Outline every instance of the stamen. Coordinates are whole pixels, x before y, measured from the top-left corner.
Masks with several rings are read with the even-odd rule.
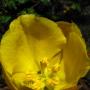
[[[40,80],[36,80],[34,84],[32,86],[33,89],[36,90],[40,90],[41,88],[42,82]]]
[[[56,64],[52,67],[52,72],[54,73],[59,71],[60,69],[60,65],[58,63]]]
[[[47,84],[53,87],[58,84],[58,80],[52,79],[48,79],[47,82]]]
[[[44,58],[41,62],[40,60],[41,71],[45,72],[44,71],[45,69],[48,65],[48,63],[47,58]]]
[[[49,66],[50,63],[48,62],[47,58],[44,58],[41,62],[40,60],[40,65],[41,69],[36,73],[34,73],[26,74],[24,85],[26,87],[30,88],[32,90],[42,90],[45,86],[49,88],[53,88],[53,90],[58,83],[59,82],[57,78],[56,80],[57,74],[57,73],[60,69],[60,63],[56,63],[55,65]]]
[[[47,66],[48,64],[47,58],[44,58],[41,62],[42,65]]]
[[[39,78],[36,76],[38,75],[27,74],[25,79],[24,80],[24,86],[30,88],[32,90],[40,90],[40,89],[42,85],[40,84],[42,84],[40,79],[39,81]]]
[[[36,78],[35,78],[31,75],[27,75],[24,79],[24,83],[27,87],[30,83],[31,84],[35,83]]]

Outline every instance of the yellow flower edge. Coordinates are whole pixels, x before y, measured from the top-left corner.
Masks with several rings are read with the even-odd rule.
[[[64,34],[67,38],[67,42],[66,47],[62,50],[64,51],[63,54],[63,58],[65,67],[64,68],[66,75],[67,80],[70,82],[74,82],[74,83],[78,82],[78,81],[81,77],[85,76],[85,75],[88,71],[90,68],[89,69],[90,63],[90,59],[88,55],[87,56],[87,51],[85,42],[83,38],[82,39],[82,35],[78,27],[75,23],[70,23],[62,21],[56,23],[58,24],[58,25],[62,30]],[[78,47],[78,51],[77,49]]]
[[[63,21],[59,22],[56,23],[46,18],[41,17],[30,14],[31,15],[27,14],[26,15],[22,15],[13,21],[11,23],[8,31],[6,32],[1,41],[1,62],[3,69],[4,74],[6,81],[12,90],[30,90],[28,89],[37,90],[52,90],[50,89],[57,90],[78,90],[77,85],[78,80],[86,74],[90,66],[90,61],[88,56],[87,55],[86,46],[81,33],[79,29],[76,24],[72,23],[68,23]]]

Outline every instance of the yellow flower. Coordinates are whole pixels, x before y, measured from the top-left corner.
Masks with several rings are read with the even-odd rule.
[[[3,36],[1,40],[1,51],[0,49],[1,57],[1,61],[0,59],[3,69],[5,78],[8,85],[11,89],[12,90],[78,90],[76,86],[79,79],[85,75],[90,67],[90,61],[88,55],[87,56],[86,46],[81,33],[78,27],[74,23],[60,22],[54,22],[46,18],[37,16],[30,14],[31,15],[27,14],[26,15],[22,15],[13,21],[11,23],[8,30],[7,31]]]

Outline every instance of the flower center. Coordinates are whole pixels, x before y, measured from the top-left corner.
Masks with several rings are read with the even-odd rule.
[[[41,61],[40,62],[40,67],[41,67],[40,71],[36,72],[38,73],[28,74],[26,75],[24,83],[24,86],[30,89],[31,90],[41,90],[45,88],[47,88],[47,90],[50,88],[54,89],[57,84],[59,83],[59,79],[57,75],[57,74],[60,69],[60,67],[59,63],[54,64],[56,65],[50,66],[47,58],[45,58]]]

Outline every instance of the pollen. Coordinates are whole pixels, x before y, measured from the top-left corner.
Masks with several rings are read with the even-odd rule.
[[[40,80],[36,80],[34,84],[32,85],[32,89],[35,90],[40,90],[42,87],[42,82]]]
[[[45,68],[48,64],[47,58],[45,58],[40,62],[41,64],[41,66],[42,64]]]
[[[58,72],[60,69],[60,65],[58,63],[56,64],[52,67],[52,72]]]
[[[47,67],[48,66],[48,62],[47,58],[45,58],[41,61],[40,62],[41,68],[43,69]]]
[[[40,81],[40,78],[36,75],[30,74],[26,74],[26,78],[24,78],[24,86],[30,89],[31,90],[41,90],[39,89],[43,88],[44,84],[43,83],[41,79]]]
[[[28,80],[34,79],[33,78],[31,74],[27,74],[25,79]]]
[[[53,87],[58,84],[58,80],[52,79],[48,79],[47,82],[47,84]]]
[[[26,86],[32,85],[35,81],[36,80],[32,77],[30,77],[25,79],[24,80],[25,87]]]

